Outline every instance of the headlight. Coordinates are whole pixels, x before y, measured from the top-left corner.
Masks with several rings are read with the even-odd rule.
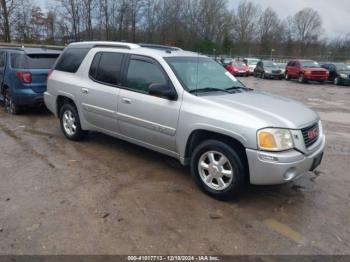
[[[347,78],[348,77],[347,74],[342,74],[344,73],[340,74],[340,77],[343,78]]]
[[[313,73],[309,70],[307,70],[303,73],[308,74],[310,74]]]
[[[266,69],[265,72],[269,74],[272,72],[270,69]]]
[[[258,141],[258,145],[260,149],[268,151],[283,151],[291,149],[294,147],[294,144],[291,132],[287,129],[271,128],[267,128],[265,129],[259,130],[257,134]]]

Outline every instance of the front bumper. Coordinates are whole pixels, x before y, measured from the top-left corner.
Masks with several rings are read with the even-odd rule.
[[[283,72],[279,73],[266,73],[265,71],[265,77],[272,78],[282,78],[284,77],[284,73]]]
[[[350,85],[350,78],[339,78],[339,83],[345,85]]]
[[[326,81],[328,79],[328,75],[319,75],[305,74],[304,77],[306,80],[317,81]]]
[[[280,184],[295,180],[312,169],[316,168],[315,164],[318,164],[322,157],[325,145],[325,136],[323,135],[320,140],[316,149],[311,154],[307,155],[295,150],[292,150],[284,152],[266,152],[257,150],[247,149],[246,150],[249,165],[250,177],[250,183],[258,185],[267,185]]]

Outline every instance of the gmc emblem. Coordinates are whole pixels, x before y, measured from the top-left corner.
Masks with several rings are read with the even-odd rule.
[[[314,130],[309,130],[307,134],[309,139],[311,140],[317,137],[318,137],[319,133],[318,129],[312,129]]]

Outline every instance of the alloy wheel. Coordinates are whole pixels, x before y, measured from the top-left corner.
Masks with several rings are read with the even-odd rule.
[[[76,119],[74,115],[70,110],[66,110],[63,115],[63,126],[65,131],[69,136],[73,136],[76,134],[77,128]]]
[[[198,170],[201,178],[205,185],[212,189],[219,191],[224,190],[230,186],[233,180],[234,175],[234,171],[228,158],[223,154],[219,152],[215,151],[208,151],[203,154],[200,158],[198,164]]]

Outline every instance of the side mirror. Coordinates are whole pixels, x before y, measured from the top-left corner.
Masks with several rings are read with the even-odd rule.
[[[168,85],[154,83],[149,86],[149,94],[155,96],[169,99],[170,100],[176,100],[177,98],[177,94],[173,88],[172,88]]]

